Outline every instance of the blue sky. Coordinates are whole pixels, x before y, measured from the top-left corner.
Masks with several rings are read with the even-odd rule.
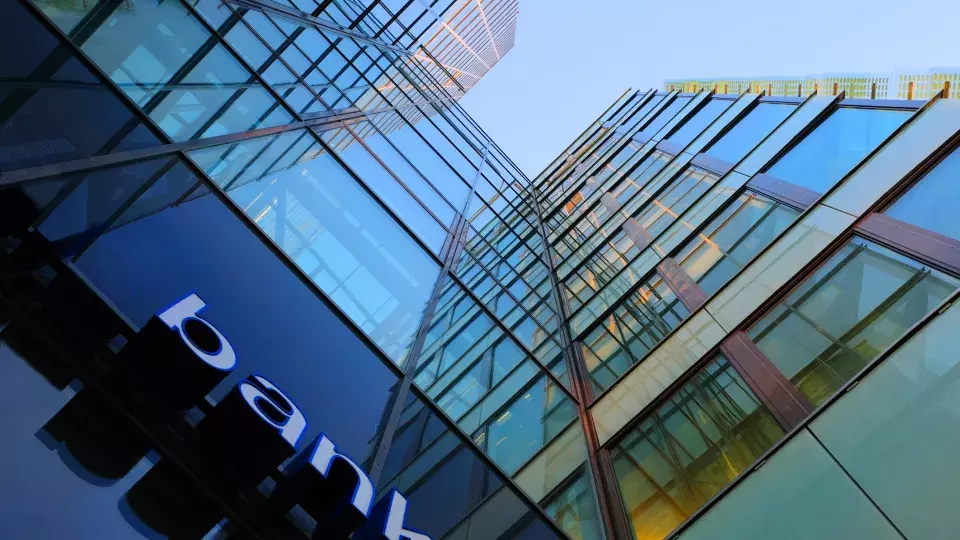
[[[520,17],[516,46],[460,101],[464,107],[532,179],[624,90],[660,87],[664,79],[718,76],[795,75],[828,72],[890,72],[898,68],[960,67],[960,41],[957,36],[960,8],[959,0],[904,1],[818,0],[761,2],[688,0],[683,2],[636,0],[520,0]]]

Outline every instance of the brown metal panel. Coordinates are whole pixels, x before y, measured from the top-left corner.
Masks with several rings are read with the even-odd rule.
[[[707,170],[721,176],[725,175],[732,169],[734,165],[724,160],[710,156],[705,153],[700,153],[695,156],[691,162],[692,164]]]
[[[745,379],[763,403],[787,431],[795,427],[814,410],[813,404],[804,396],[795,387],[743,331],[737,331],[721,342],[720,349]]]
[[[942,268],[960,276],[960,241],[893,218],[879,213],[872,213],[862,220],[856,227],[857,232],[866,237],[877,240],[892,246],[908,255]]]
[[[707,295],[703,290],[681,266],[672,257],[668,257],[661,262],[657,267],[658,272],[668,286],[677,296],[680,300],[691,312],[695,310],[705,303],[707,299]]]
[[[760,173],[753,176],[748,183],[748,187],[754,190],[796,207],[802,210],[805,210],[815,203],[822,195],[822,194],[763,173]]]

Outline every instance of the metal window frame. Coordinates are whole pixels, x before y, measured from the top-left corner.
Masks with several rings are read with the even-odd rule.
[[[380,348],[347,317],[296,265],[270,237],[263,233],[226,194],[187,154],[189,150],[219,145],[328,123],[327,119],[315,120],[258,130],[253,134],[245,132],[184,143],[176,143],[170,140],[151,118],[137,108],[130,111],[145,125],[155,131],[162,144],[153,148],[82,159],[66,164],[54,164],[17,171],[3,175],[0,185],[11,185],[59,174],[91,170],[140,161],[153,157],[167,155],[178,158],[197,179],[257,238],[333,313],[398,377],[399,382],[410,381],[403,369],[398,368]],[[465,443],[485,466],[501,475],[504,484],[557,534],[562,537],[567,536],[552,519],[518,487],[512,477],[508,475],[495,463],[441,410],[429,399],[424,399],[424,404],[435,412]],[[129,99],[104,72],[37,7],[27,0],[20,0],[46,29],[76,56],[78,60],[98,78],[105,89],[112,91],[120,103],[127,105]],[[449,249],[444,260],[446,265],[457,250]],[[214,39],[223,39],[218,33],[212,33]],[[383,206],[383,202],[373,194],[374,198]],[[338,117],[333,123],[342,122]],[[358,114],[356,118],[367,118]],[[430,302],[437,302],[435,296]]]

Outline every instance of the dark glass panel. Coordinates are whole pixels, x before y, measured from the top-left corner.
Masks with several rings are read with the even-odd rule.
[[[0,64],[0,148],[0,170],[4,171],[65,161],[156,145],[161,143],[112,91],[108,90],[95,75],[91,72],[19,2],[4,2],[0,9],[0,49],[10,52]]]

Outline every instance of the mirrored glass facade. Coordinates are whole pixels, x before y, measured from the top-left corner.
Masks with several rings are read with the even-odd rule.
[[[953,180],[960,116],[954,103],[848,99],[841,93],[795,97],[770,96],[760,87],[733,95],[717,87],[697,92],[632,92],[624,95],[533,181],[572,351],[573,384],[578,386],[597,477],[601,479],[601,513],[609,538],[783,538],[897,537],[910,526],[930,538],[949,538],[950,518],[936,516],[934,498],[956,496],[945,476],[922,503],[907,494],[928,491],[925,480],[903,474],[893,481],[884,471],[915,469],[914,457],[893,453],[922,429],[894,427],[905,410],[920,407],[913,382],[888,406],[871,402],[881,390],[868,382],[886,372],[915,381],[927,376],[887,364],[922,353],[897,353],[917,342],[929,360],[929,339],[942,348],[942,336],[916,337],[953,313],[947,308],[960,292],[960,243],[950,215],[959,189]],[[844,409],[845,401],[856,408],[872,431],[863,431]],[[925,447],[938,468],[956,470]],[[830,442],[819,435],[829,418]],[[861,473],[855,480],[843,474],[852,466]],[[939,431],[934,445],[949,445]],[[888,375],[882,391],[893,391]]]
[[[757,86],[746,93],[627,91],[535,178],[529,180],[456,101],[513,46],[517,1],[271,0],[13,0],[0,7],[0,43],[20,52],[0,62],[0,243],[0,379],[6,382],[0,451],[0,522],[11,538],[392,538],[414,540],[900,537],[950,538],[955,525],[947,503],[958,497],[950,402],[953,302],[960,293],[960,231],[954,219],[960,107],[947,100],[883,102],[830,94],[775,98]]]

